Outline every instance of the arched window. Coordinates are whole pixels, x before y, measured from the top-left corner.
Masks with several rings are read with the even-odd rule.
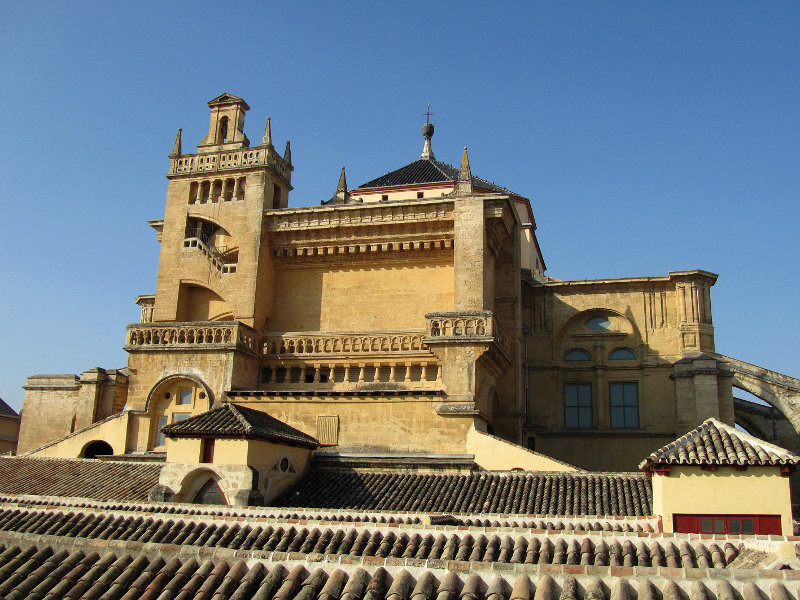
[[[586,325],[590,330],[601,332],[606,331],[611,328],[612,324],[608,318],[604,317],[595,317],[587,321]]]
[[[226,505],[227,503],[223,494],[217,482],[210,478],[197,492],[191,502],[195,504],[216,505]]]
[[[617,348],[609,355],[609,360],[636,360],[636,356],[634,352],[627,348]]]
[[[564,357],[564,361],[573,362],[589,361],[591,358],[588,352],[580,349],[573,349],[567,353]]]

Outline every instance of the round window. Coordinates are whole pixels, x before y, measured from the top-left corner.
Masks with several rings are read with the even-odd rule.
[[[605,317],[597,317],[589,320],[586,324],[587,327],[595,331],[604,331],[609,330],[612,324],[610,320]]]

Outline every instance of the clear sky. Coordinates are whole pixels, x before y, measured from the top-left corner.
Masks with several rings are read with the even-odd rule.
[[[417,159],[422,149],[421,124],[429,101],[436,129],[432,145],[438,159],[457,165],[464,145],[469,147],[472,172],[531,199],[549,275],[564,279],[666,275],[667,271],[700,268],[721,274],[712,292],[717,351],[798,377],[798,230],[800,207],[800,3],[796,2],[305,2],[25,2],[5,1],[0,28],[0,107],[5,133],[0,152],[4,237],[0,307],[0,396],[19,410],[26,376],[39,373],[78,373],[94,366],[123,367],[125,324],[139,321],[135,295],[154,292],[159,246],[146,221],[163,217],[168,159],[177,128],[183,127],[184,151],[191,151],[208,130],[208,101],[224,91],[243,97],[251,106],[244,131],[257,144],[269,115],[276,147],[291,139],[294,167],[291,206],[316,205],[333,195],[342,164],[352,187]]]

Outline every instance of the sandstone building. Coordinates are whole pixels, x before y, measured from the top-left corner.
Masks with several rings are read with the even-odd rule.
[[[0,457],[0,597],[7,598],[191,598],[285,600],[645,600],[795,600],[799,562],[794,544],[789,481],[800,457],[769,442],[791,438],[800,421],[794,407],[800,381],[716,353],[709,294],[717,276],[701,269],[625,279],[562,281],[547,275],[529,200],[472,174],[465,149],[458,169],[434,158],[431,124],[424,125],[421,159],[350,189],[343,170],[334,196],[317,207],[288,208],[292,169],[289,143],[281,156],[272,145],[269,119],[260,145],[251,145],[244,133],[245,101],[226,93],[211,101],[210,130],[193,153],[183,153],[180,129],[171,155],[164,218],[150,222],[162,247],[155,294],[137,296],[142,321],[126,328],[127,368],[28,377],[17,457]],[[773,408],[733,399],[734,387],[754,392]],[[734,428],[740,422],[757,437]]]

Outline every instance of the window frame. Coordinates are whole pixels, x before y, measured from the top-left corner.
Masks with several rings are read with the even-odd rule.
[[[584,349],[580,348],[572,348],[565,353],[563,357],[563,362],[587,362],[591,361],[591,354]]]
[[[563,388],[564,428],[571,430],[590,430],[595,428],[594,423],[594,403],[593,384],[590,382],[565,382]],[[581,405],[580,390],[588,390],[588,397],[589,401],[588,406]],[[577,403],[573,406],[569,405],[568,390],[575,388],[575,401]],[[570,425],[570,420],[568,416],[572,411],[575,411],[575,425]],[[585,420],[585,412],[588,408],[588,425],[581,425]]]
[[[638,390],[638,381],[613,381],[608,383],[609,428],[617,430],[628,430],[639,429],[641,421],[640,408],[640,400]],[[627,386],[631,386],[635,393],[635,404],[630,405],[625,403],[627,394],[625,392]],[[622,386],[622,404],[615,405],[615,396],[612,390],[618,386]],[[628,424],[628,409],[635,408],[635,424]],[[622,423],[615,423],[615,414],[621,414],[622,418]],[[621,413],[617,413],[615,409],[621,410]]]

